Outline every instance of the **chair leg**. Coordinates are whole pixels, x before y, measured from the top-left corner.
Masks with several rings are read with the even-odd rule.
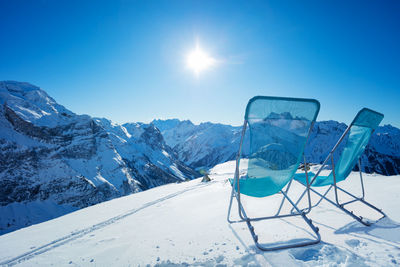
[[[359,172],[361,185],[362,193],[362,197],[360,198],[364,199],[365,195],[364,185],[363,180],[361,168],[361,161],[359,158],[358,162]]]
[[[376,221],[378,221],[387,216],[383,211],[370,203],[364,200],[365,193],[362,175],[360,172],[360,179],[362,190],[362,196],[358,197],[343,189],[338,186],[337,187],[335,174],[334,172],[334,182],[328,189],[324,194],[322,194],[310,187],[310,191],[320,196],[320,200],[314,205],[311,207],[316,207],[324,199],[330,203],[334,205],[364,225],[369,226],[373,224],[366,220],[361,216],[356,215],[353,211],[348,210],[345,205],[358,201],[364,204],[380,213],[383,216]],[[353,198],[353,200],[343,203],[339,202],[338,190],[339,190]],[[335,202],[326,197],[331,188],[334,188],[335,196]],[[297,205],[305,195],[307,190],[305,190],[295,204]],[[294,208],[290,211],[293,212]],[[305,185],[299,182],[300,184]]]
[[[232,204],[234,191],[234,187],[232,185],[232,190],[229,203],[227,218],[227,221],[230,223],[234,222],[230,220],[230,216]]]
[[[361,216],[353,215],[355,214],[351,211],[347,210],[344,206],[351,203],[359,201],[360,202],[373,209],[378,212],[383,216],[376,221],[378,221],[382,219],[387,216],[383,211],[370,203],[364,200],[364,194],[363,192],[363,196],[359,198],[347,191],[341,188],[336,185],[336,188],[349,196],[353,198],[353,200],[345,203],[336,203],[342,210],[346,210],[346,213],[350,212],[351,216],[356,218],[358,220],[359,217],[360,219],[359,221],[363,224],[369,226],[371,225],[371,223],[366,221],[363,221],[363,217]]]
[[[296,205],[298,205],[307,192],[307,189],[303,191],[303,192],[298,199],[295,204]],[[293,206],[290,212],[293,213],[294,209],[294,208]],[[303,184],[299,182],[300,184],[304,186]]]
[[[333,201],[321,194],[315,190],[311,188],[309,189],[314,193],[318,195],[322,198],[326,200],[330,203],[334,205],[361,223],[366,226],[371,226],[372,224],[371,222],[367,221],[366,222],[362,216],[358,216],[351,211],[345,208],[344,206],[347,204],[349,204],[356,201],[359,201],[374,209],[379,212],[384,216],[377,220],[379,220],[387,216],[382,211],[364,200],[357,198],[353,195],[347,192],[349,195],[355,198],[355,201],[348,202],[344,204],[341,204]],[[342,190],[341,187],[340,190]]]
[[[314,226],[311,219],[308,219],[305,213],[300,210],[295,204],[287,195],[287,193],[282,190],[281,192],[286,200],[288,200],[295,208],[298,213],[293,215],[292,213],[287,216],[301,216],[310,227],[315,234],[317,239],[304,242],[300,242],[295,244],[291,244],[272,247],[264,246],[259,243],[258,237],[255,231],[254,227],[251,223],[251,221],[267,219],[281,218],[287,215],[266,217],[260,218],[252,219],[248,217],[242,204],[239,198],[237,198],[240,212],[242,213],[243,219],[242,221],[246,222],[248,228],[256,245],[260,250],[267,251],[271,251],[290,248],[299,247],[315,244],[319,243],[321,239],[318,227]],[[231,193],[231,199],[228,214],[228,222],[232,222],[229,218],[230,211],[232,202],[235,192]],[[238,220],[233,222],[239,222]]]
[[[233,199],[236,198],[236,194],[234,190],[234,188],[232,185],[232,190],[229,203],[227,218],[227,221],[230,223],[244,222],[244,220],[243,219],[237,220],[235,221],[230,219],[230,217],[232,206]]]
[[[361,223],[367,226],[368,226],[372,225],[368,222],[362,220],[363,218],[356,215],[351,211],[347,210],[349,209],[344,208],[344,206],[336,203],[328,198],[325,197],[321,194],[313,189],[309,189],[313,192],[326,200],[330,203],[332,204],[343,211],[347,214],[349,215]]]
[[[354,202],[359,201],[370,207],[374,209],[383,215],[379,220],[387,216],[379,209],[364,200],[365,193],[364,190],[364,186],[361,171],[360,172],[360,179],[362,191],[362,197],[360,198],[357,197],[343,189],[337,186],[334,162],[332,156],[332,171],[334,183],[333,184],[335,191],[336,206],[338,207],[361,223],[367,226],[371,226],[371,222],[365,221],[364,221],[362,216],[358,216],[353,213],[354,212],[349,210],[344,207],[347,204],[353,203]],[[338,196],[338,189],[345,193],[353,198],[353,200],[345,203],[340,203]],[[358,162],[360,170],[362,170],[361,169],[360,159]]]
[[[295,204],[298,205],[307,192],[307,189],[303,191],[303,192],[299,198],[296,202]],[[317,207],[319,204],[324,198],[322,196],[317,202],[317,203],[311,206],[311,208]],[[306,212],[307,215],[311,210],[310,209],[310,208],[305,208],[301,210]],[[332,184],[323,195],[325,197],[332,187]],[[294,209],[294,207],[293,206],[290,212],[293,213]],[[299,183],[304,186],[306,186],[305,185],[299,182],[297,183]]]
[[[282,199],[282,200],[277,212],[276,215],[279,215],[284,203],[286,198],[285,197],[283,194]],[[287,186],[286,190],[285,191],[287,195],[288,192],[290,187],[293,180],[292,178]]]
[[[323,194],[323,198],[322,196],[317,203],[312,207],[314,207],[318,206],[320,202],[324,199],[330,190],[331,188],[332,190],[332,185],[330,185],[326,192]]]

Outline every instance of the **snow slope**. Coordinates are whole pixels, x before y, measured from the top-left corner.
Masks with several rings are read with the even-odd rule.
[[[398,205],[400,198],[400,176],[384,176],[373,174],[365,174],[366,199],[380,207],[387,213],[388,217],[369,227],[362,225],[324,201],[308,215],[320,229],[322,242],[316,245],[273,252],[262,252],[256,249],[246,226],[242,223],[228,224],[226,220],[228,201],[231,186],[226,180],[232,176],[235,162],[231,161],[217,166],[211,169],[211,183],[201,183],[199,179],[177,184],[170,184],[98,204],[43,223],[0,236],[0,265],[35,266],[143,266],[147,264],[151,266],[311,266],[398,266],[400,261],[400,209]],[[262,242],[276,242],[284,240],[292,241],[297,238],[310,238],[310,234],[304,222],[298,218],[258,222],[254,225]],[[265,215],[273,212],[280,200],[280,195],[261,199],[243,197],[245,205],[249,206],[249,213],[253,215]],[[358,173],[352,173],[342,186],[357,192],[359,180]],[[294,198],[303,189],[295,183],[290,194]],[[374,219],[375,214],[368,210],[359,207],[360,212],[365,216]],[[232,212],[236,216],[236,206]]]

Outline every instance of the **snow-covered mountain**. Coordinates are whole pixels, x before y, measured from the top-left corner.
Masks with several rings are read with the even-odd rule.
[[[177,156],[165,142],[162,135],[158,129],[153,124],[133,123],[128,123],[121,125],[113,123],[109,120],[96,118],[95,122],[104,128],[107,132],[110,139],[116,150],[139,183],[141,189],[143,190],[173,182],[182,181],[193,178],[199,175],[199,174],[178,160]]]
[[[174,118],[170,120],[153,120],[152,122],[161,132],[166,142],[177,154],[179,159],[188,165],[194,168],[208,168],[229,160],[233,159],[237,153],[241,135],[241,127],[235,127],[228,125],[216,124],[208,122],[195,125],[190,120],[180,121]],[[248,137],[245,142],[248,144]]]
[[[160,132],[152,125],[141,124],[117,125],[105,119],[94,119],[86,115],[77,115],[59,104],[38,87],[25,83],[8,81],[0,83],[0,213],[0,234],[10,231],[110,199],[144,190],[167,183],[178,182],[195,177],[197,173],[178,160],[172,150],[166,145]]]
[[[59,104],[41,89],[28,83],[7,81],[0,83],[0,211],[0,234],[62,215],[69,212],[107,200],[137,192],[165,184],[183,181],[200,175],[192,169],[209,168],[219,163],[233,159],[237,152],[242,127],[210,123],[195,125],[189,121],[169,120],[154,120],[151,124],[131,123],[119,125],[103,118],[92,118],[86,115],[77,115]],[[364,171],[381,173],[386,175],[400,173],[400,129],[387,125],[377,129],[362,159]],[[346,125],[333,121],[316,123],[306,153],[308,162],[320,163],[345,129]],[[248,136],[243,147],[248,148]]]
[[[108,201],[67,214],[67,215],[0,236],[0,266],[179,266],[300,266],[304,267],[321,266],[398,266],[400,262],[400,219],[399,204],[400,176],[385,176],[374,174],[365,174],[364,179],[366,194],[366,200],[382,209],[389,216],[368,227],[361,224],[326,201],[322,202],[308,214],[320,231],[322,241],[316,245],[275,251],[263,252],[255,247],[253,239],[244,222],[228,224],[226,219],[231,186],[227,179],[232,177],[235,169],[235,161],[221,164],[210,170],[211,182],[205,183],[197,179],[177,184],[170,184]],[[289,243],[312,238],[308,225],[297,216],[280,219],[260,221],[253,224],[262,244],[285,242]],[[272,215],[276,213],[282,198],[281,193],[264,199],[242,196],[242,200],[250,215],[256,217]],[[359,192],[360,180],[357,172],[353,172],[346,181],[341,182],[341,186],[354,192]],[[350,206],[356,213],[372,220],[380,218],[367,207],[354,203]],[[305,188],[293,182],[288,194],[295,200]],[[239,219],[236,201],[232,210],[232,220]],[[281,212],[290,212],[290,204],[286,201]],[[241,173],[245,173],[246,161],[242,160]],[[330,191],[327,196],[334,200],[334,192]],[[312,193],[313,204],[319,198]]]
[[[209,168],[215,165],[235,158],[239,145],[241,131],[242,127],[210,123],[203,123],[196,125],[189,121],[180,121],[176,119],[168,120],[154,120],[152,123],[161,131],[167,144],[172,147],[180,159],[191,167],[196,169]],[[370,173],[374,172],[386,175],[391,175],[400,174],[400,129],[394,127],[390,125],[385,125],[377,129],[371,138],[370,142],[361,158],[363,171]],[[346,124],[335,121],[322,121],[315,124],[305,151],[306,155],[306,161],[314,163],[322,163],[328,154],[347,127]],[[244,143],[244,149],[243,154],[246,155],[249,142],[247,134]]]

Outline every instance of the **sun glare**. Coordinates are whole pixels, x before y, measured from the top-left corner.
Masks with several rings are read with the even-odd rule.
[[[187,58],[187,66],[196,73],[196,75],[212,66],[216,63],[215,59],[211,57],[205,52],[197,45],[195,50],[190,53]]]

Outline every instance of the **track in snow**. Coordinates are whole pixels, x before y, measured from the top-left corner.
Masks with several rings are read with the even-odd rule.
[[[166,196],[153,201],[147,203],[138,208],[130,210],[120,215],[111,218],[102,222],[93,225],[84,229],[77,231],[65,236],[50,242],[37,248],[8,260],[1,262],[0,263],[1,266],[12,266],[39,255],[68,243],[86,235],[92,232],[103,228],[125,218],[138,212],[139,211],[159,203],[177,196],[192,190],[204,187],[215,182],[208,182],[208,183],[192,186],[186,189],[170,194]]]

